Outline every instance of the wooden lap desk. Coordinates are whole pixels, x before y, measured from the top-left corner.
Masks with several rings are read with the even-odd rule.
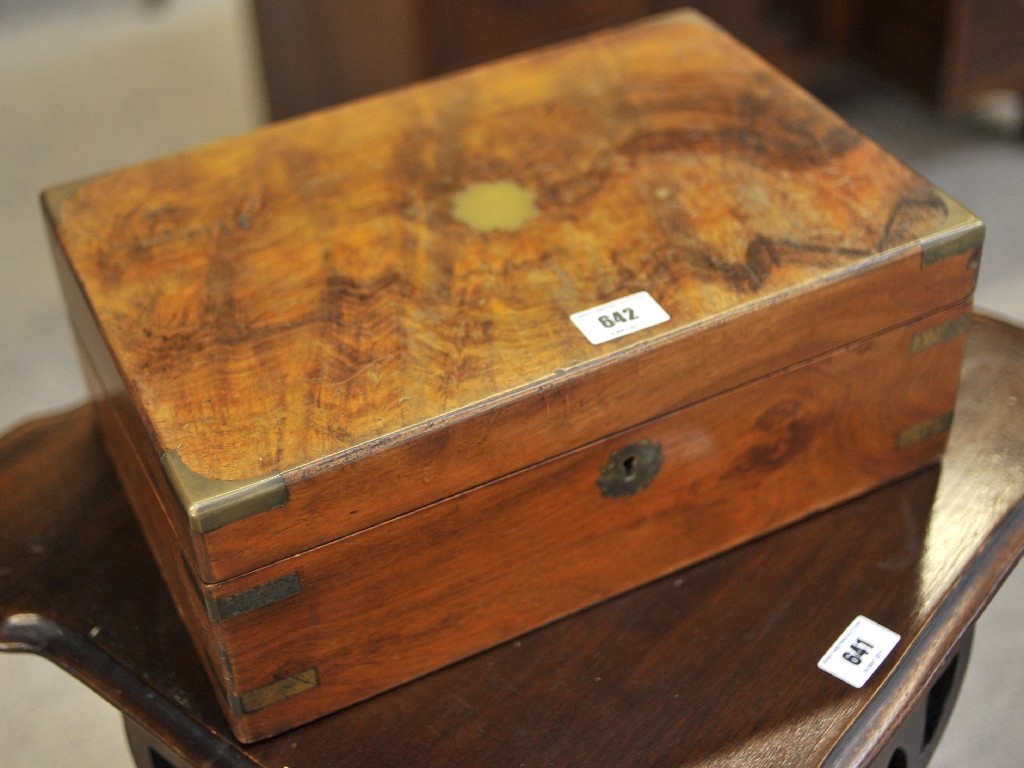
[[[0,650],[36,652],[66,669],[122,710],[134,757],[140,766],[452,766],[587,765],[630,766],[924,765],[934,751],[964,673],[973,623],[1024,550],[1024,330],[977,316],[969,343],[956,419],[943,469],[928,469],[770,536],[571,617],[415,682],[276,738],[246,746],[234,742],[104,455],[89,406],[24,425],[0,440]],[[898,646],[859,690],[817,669],[818,660],[857,614],[865,616],[902,635]]]

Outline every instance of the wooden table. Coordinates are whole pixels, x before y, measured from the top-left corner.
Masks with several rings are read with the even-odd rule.
[[[923,765],[934,751],[967,663],[971,626],[1024,550],[1024,331],[980,316],[971,332],[956,420],[944,467],[929,469],[723,556],[637,590],[357,706],[271,740],[243,747],[230,737],[207,682],[103,454],[90,407],[26,424],[0,440],[0,650],[35,652],[64,667],[122,710],[135,759],[142,766],[318,766],[819,765]],[[817,669],[817,661],[858,613],[902,635],[898,646],[859,690]]]

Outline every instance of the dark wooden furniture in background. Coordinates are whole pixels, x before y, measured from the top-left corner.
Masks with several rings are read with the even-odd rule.
[[[885,77],[925,96],[942,109],[965,110],[980,93],[996,87],[1024,91],[1024,4],[1019,0],[839,0],[823,3],[793,0],[567,0],[557,2],[500,0],[379,0],[369,3],[358,0],[253,0],[271,118],[279,119],[462,67],[682,6],[700,9],[791,76],[805,82],[833,70],[842,59],[861,60]]]
[[[641,18],[651,14],[686,6],[704,11],[742,41],[769,58],[789,74],[799,76],[820,67],[828,52],[812,44],[814,30],[829,26],[830,4],[812,5],[799,0],[581,0],[525,0],[378,0],[372,3],[355,0],[294,0],[285,4],[274,0],[253,0],[271,117],[279,119],[467,66]]]
[[[270,740],[244,747],[231,739],[205,674],[179,622],[100,446],[92,411],[88,407],[25,425],[0,441],[0,650],[36,652],[58,663],[123,710],[136,761],[147,768],[195,766],[549,765],[921,766],[930,758],[952,706],[967,658],[971,626],[1024,549],[1024,330],[976,316],[968,347],[956,422],[941,472],[931,468],[692,569],[686,570],[357,706]],[[816,669],[817,660],[856,614],[867,615],[903,636],[876,676],[856,690]]]
[[[844,46],[849,53],[866,63],[883,76],[922,95],[948,113],[967,110],[981,93],[995,89],[1009,89],[1024,94],[1024,2],[1016,0],[855,0],[853,11],[847,16]]]

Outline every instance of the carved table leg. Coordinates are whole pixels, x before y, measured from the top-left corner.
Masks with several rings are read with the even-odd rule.
[[[200,768],[179,756],[160,739],[131,718],[126,715],[123,717],[128,744],[135,763],[139,768]]]

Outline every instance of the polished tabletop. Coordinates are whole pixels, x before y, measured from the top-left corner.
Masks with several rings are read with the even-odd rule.
[[[231,766],[673,765],[682,766],[866,765],[882,757],[900,726],[917,709],[1024,548],[1024,330],[976,315],[970,337],[954,425],[945,461],[834,509],[294,731],[249,746],[234,742],[103,452],[90,407],[25,424],[0,440],[0,651],[32,651],[55,661],[121,709],[134,729],[152,735],[179,764]],[[817,662],[858,614],[872,619],[901,636],[894,649],[859,690],[817,668]]]

